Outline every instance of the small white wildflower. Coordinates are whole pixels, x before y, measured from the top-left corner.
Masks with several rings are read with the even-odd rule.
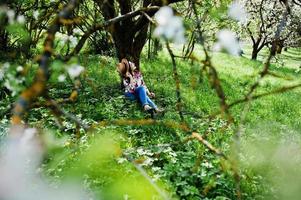
[[[68,36],[70,37],[68,38],[70,42],[71,46],[71,47],[75,47],[76,46],[78,41],[76,37],[72,36]]]
[[[81,66],[76,64],[71,65],[68,69],[68,73],[71,78],[73,78],[77,77],[84,71],[84,67]]]
[[[23,67],[22,66],[18,66],[16,70],[18,71],[16,72],[22,72],[23,71]]]
[[[18,15],[17,18],[17,22],[21,24],[24,24],[25,22],[25,17],[22,15]]]
[[[37,20],[39,16],[39,11],[37,10],[33,12],[33,16],[35,20],[36,19]]]
[[[213,165],[210,163],[206,161],[205,162],[201,164],[203,166],[207,168],[213,168]]]
[[[152,158],[148,158],[145,160],[144,161],[142,165],[145,166],[149,166],[153,164],[154,160]]]
[[[15,11],[13,10],[7,10],[7,12],[6,13],[10,24],[14,23],[15,13]]]
[[[248,19],[248,14],[245,9],[244,5],[237,1],[233,1],[228,10],[228,15],[233,19],[238,21],[243,24],[246,24]]]
[[[77,35],[82,34],[82,30],[78,28],[74,28],[76,29],[73,29],[73,33]]]
[[[63,43],[67,43],[69,40],[69,36],[65,34],[61,34],[60,37],[63,42]]]
[[[144,154],[144,150],[142,148],[138,148],[137,151],[137,152],[139,155],[143,155]]]
[[[213,50],[219,50],[222,48],[226,50],[229,53],[236,56],[240,55],[241,51],[241,45],[238,40],[236,36],[232,31],[225,29],[223,29],[217,33],[217,36],[218,42],[214,45]]]
[[[176,157],[178,155],[174,152],[169,152],[169,155],[173,157]]]
[[[58,81],[60,82],[64,82],[66,78],[66,76],[62,74],[58,76]]]
[[[155,172],[161,170],[161,168],[159,167],[152,167],[152,170]]]
[[[8,79],[7,78],[4,84],[5,87],[12,92],[12,96],[15,96],[17,94],[15,88],[14,87]]]
[[[173,15],[173,12],[171,8],[167,6],[163,6],[155,15],[155,20],[157,21],[158,25],[154,31],[154,36],[157,37],[162,37],[173,41],[178,44],[181,44],[185,42],[184,30],[182,18]]]
[[[120,165],[121,164],[127,161],[127,159],[123,158],[118,158],[117,161]]]

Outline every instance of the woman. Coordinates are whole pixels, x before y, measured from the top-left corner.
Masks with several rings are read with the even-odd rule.
[[[158,108],[155,104],[149,97],[155,97],[154,93],[149,91],[146,86],[141,73],[140,72],[136,67],[134,63],[131,62],[124,58],[117,66],[117,70],[122,78],[123,85],[125,90],[125,95],[128,99],[133,100],[134,100],[138,99],[143,107],[144,111],[149,111],[153,109],[157,112],[162,112],[163,110]]]

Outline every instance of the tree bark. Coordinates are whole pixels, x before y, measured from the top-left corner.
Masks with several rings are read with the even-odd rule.
[[[149,24],[149,20],[144,15],[140,15],[140,17],[133,18],[133,17],[114,23],[108,27],[108,31],[109,31],[113,38],[117,56],[118,59],[126,58],[134,62],[138,69],[140,65],[140,55],[144,46],[147,41],[147,36]],[[118,16],[118,11],[122,15],[132,12],[132,8],[133,8],[131,0],[109,0],[105,1],[99,0],[95,0],[95,1],[101,9],[105,20],[107,21],[113,18]],[[178,2],[184,0],[168,0],[164,1],[158,0],[143,0],[143,7],[146,8],[152,6],[158,6],[169,5],[167,4]],[[157,10],[144,11],[151,17],[155,14]],[[120,9],[115,9],[118,7]]]
[[[252,54],[252,60],[257,60],[257,57],[259,52],[255,49],[253,49]]]
[[[259,54],[259,48],[258,50],[259,43],[257,42],[254,44],[253,45],[252,55],[251,59],[253,60],[257,60],[258,52]]]
[[[2,52],[6,52],[8,47],[8,35],[5,30],[1,30],[0,28],[0,51]]]

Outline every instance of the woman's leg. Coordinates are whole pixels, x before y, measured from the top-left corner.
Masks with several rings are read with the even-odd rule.
[[[124,94],[126,98],[133,101],[134,100],[136,100],[136,97],[133,93],[127,92]]]
[[[141,86],[141,87],[136,88],[135,92],[142,105],[143,106],[147,104],[148,105],[155,109],[157,109],[157,107],[151,99],[147,96],[145,87]]]
[[[157,109],[157,107],[153,101],[147,96],[147,102],[152,108]]]
[[[138,86],[135,90],[135,94],[136,96],[139,100],[142,106],[146,105],[147,104],[148,104],[147,100],[147,96],[145,87],[141,86],[139,88]]]

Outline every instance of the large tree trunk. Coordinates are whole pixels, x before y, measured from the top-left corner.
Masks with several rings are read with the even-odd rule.
[[[277,51],[276,49],[277,54],[281,54],[284,47],[284,40],[280,40],[282,41],[279,41],[277,47]]]
[[[113,38],[118,59],[126,58],[131,61],[135,63],[138,68],[140,64],[140,55],[143,48],[147,40],[147,33],[149,22],[144,16],[137,19],[131,18],[126,19],[122,21],[112,24],[108,29]],[[108,0],[104,2],[100,1],[95,1],[100,5],[101,2],[102,13],[106,21],[118,16],[117,9],[115,9],[116,4],[120,5],[119,6],[121,16],[122,15],[126,14],[132,11],[131,1],[127,0],[117,0],[116,2],[113,0]],[[145,0],[142,5],[146,7],[151,1]]]
[[[251,59],[252,57],[252,60],[257,60],[258,54],[259,52],[258,47],[254,47],[253,45],[252,55]]]
[[[113,37],[117,54],[118,59],[126,58],[134,62],[139,69],[140,63],[140,55],[145,44],[147,40],[147,34],[149,23],[148,17],[141,15],[139,17],[129,18],[113,24],[107,29]],[[123,15],[127,14],[131,12],[133,8],[132,1],[130,0],[108,0],[104,1],[100,0],[94,0],[99,6],[102,10],[102,14],[105,20],[109,20],[119,15]],[[159,0],[143,0],[142,6],[145,8],[151,6],[158,6],[158,7],[172,3],[178,2],[184,0],[167,0],[163,1]],[[147,15],[151,17],[155,14],[157,10],[150,10],[146,11]]]
[[[147,40],[147,34],[148,24],[146,24],[138,33],[138,35],[133,33],[130,32],[132,31],[125,31],[127,27],[121,26],[116,26],[116,30],[113,33],[113,37],[115,44],[116,51],[118,59],[121,61],[122,58],[126,58],[131,61],[135,63],[138,68],[139,68],[140,64],[140,56],[143,48]]]
[[[266,38],[259,37],[256,42],[254,40],[253,44],[252,57],[251,56],[252,60],[257,60],[258,54],[263,48],[264,47],[267,45]]]

